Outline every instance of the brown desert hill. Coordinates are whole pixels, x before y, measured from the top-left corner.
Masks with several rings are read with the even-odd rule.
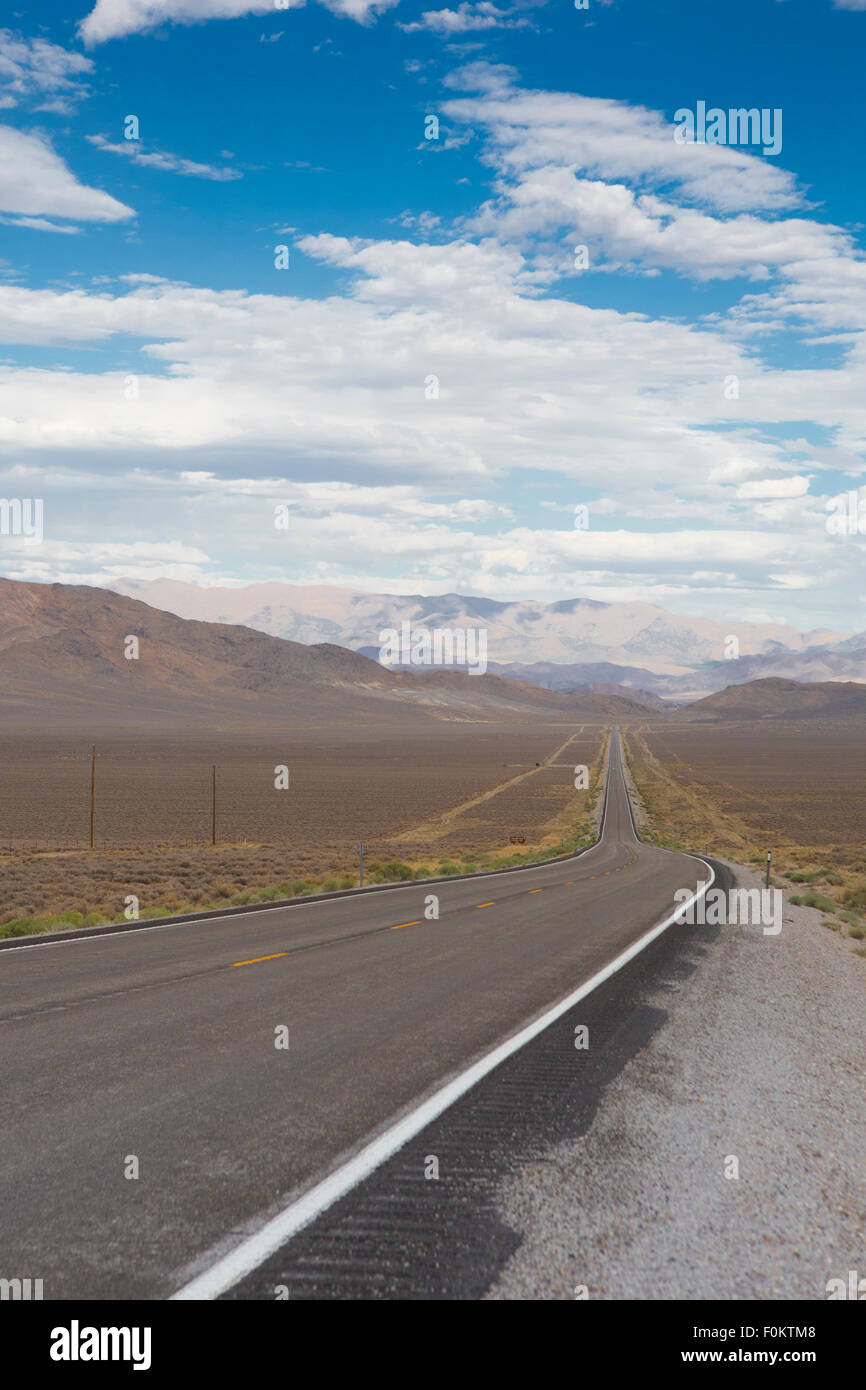
[[[610,682],[594,682],[580,688],[581,692],[589,693],[595,695],[615,695],[645,708],[658,711],[666,711],[674,707],[670,701],[666,701],[653,692],[641,689],[626,689],[621,685]]]
[[[480,701],[486,707],[519,708],[522,712],[545,711],[551,716],[592,722],[645,717],[647,712],[643,704],[622,694],[603,692],[567,691],[551,691],[531,683],[494,674],[472,675],[459,670],[420,668],[410,673],[404,669],[394,674],[395,688],[401,698],[438,706],[459,705]]]
[[[278,721],[392,723],[407,719],[530,718],[601,722],[640,713],[640,707],[615,696],[566,695],[498,676],[427,670],[423,674],[394,672],[349,649],[330,644],[305,645],[245,627],[182,618],[112,592],[88,586],[29,583],[0,579],[0,717],[5,725],[93,725],[95,721],[138,727],[257,727]],[[126,658],[130,637],[138,638],[138,658]]]
[[[690,722],[711,721],[834,719],[861,719],[866,717],[866,684],[854,682],[826,682],[806,684],[784,678],[767,678],[743,684],[731,686],[671,713],[671,720]]]
[[[0,580],[0,708],[7,715],[27,707],[53,721],[89,710],[143,715],[158,720],[163,715],[254,714],[282,705],[311,703],[335,703],[345,689],[359,695],[387,684],[388,672],[337,647],[308,648],[241,628],[177,619],[136,600],[117,602],[117,596],[86,586],[46,585]],[[125,654],[130,636],[139,639],[139,658],[129,660]]]

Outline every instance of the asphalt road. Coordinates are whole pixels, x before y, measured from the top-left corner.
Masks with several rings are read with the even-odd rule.
[[[46,1298],[163,1298],[174,1292],[203,1253],[232,1243],[425,1095],[588,979],[673,909],[673,892],[707,877],[699,861],[642,845],[633,833],[616,734],[611,742],[607,806],[601,841],[578,858],[531,870],[364,895],[202,921],[0,952],[0,1031],[3,1083],[0,1105],[0,1277],[41,1278]],[[425,897],[439,896],[439,920],[424,918]],[[276,1029],[289,1029],[289,1048],[275,1047]]]

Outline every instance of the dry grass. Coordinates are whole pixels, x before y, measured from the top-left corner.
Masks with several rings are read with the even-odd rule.
[[[829,923],[859,941],[866,932],[866,849],[862,840],[866,801],[866,754],[853,729],[810,721],[806,726],[786,722],[706,727],[645,726],[628,731],[624,739],[633,777],[646,809],[649,825],[645,837],[669,848],[705,852],[741,863],[764,865],[768,849],[772,854],[772,883],[790,890],[790,902],[810,905],[834,917]]]
[[[592,838],[590,811],[599,792],[603,742],[603,727],[475,728],[470,734],[458,725],[446,738],[431,740],[428,729],[416,742],[384,743],[381,737],[330,742],[327,752],[305,745],[305,778],[294,777],[295,760],[287,757],[292,775],[284,803],[292,812],[292,835],[285,843],[149,844],[93,850],[0,850],[0,937],[123,920],[125,900],[134,894],[141,919],[356,886],[358,879],[358,829],[364,834],[366,881],[383,881],[523,862],[540,854],[578,847]],[[164,741],[144,746],[151,777],[172,778],[178,787],[191,778],[190,763],[166,757]],[[223,763],[231,762],[237,780],[260,778],[260,744],[257,758],[244,763],[245,750],[222,748]],[[591,766],[590,790],[578,793],[573,786],[575,764]],[[267,807],[260,815],[272,815],[273,751],[268,762]],[[68,759],[80,792],[81,749]],[[230,802],[222,814],[233,825],[240,813]],[[525,844],[515,848],[509,836],[523,833]],[[153,817],[146,825],[155,837],[160,829]]]

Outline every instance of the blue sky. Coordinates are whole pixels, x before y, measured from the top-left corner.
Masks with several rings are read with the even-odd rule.
[[[101,0],[91,11],[51,1],[10,12],[0,42],[0,496],[45,499],[42,544],[0,534],[0,571],[15,578],[110,584],[121,575],[215,583],[276,579],[395,592],[473,592],[495,597],[645,599],[686,613],[863,629],[862,535],[827,532],[827,499],[860,487],[866,427],[862,72],[866,0],[709,3],[516,4],[460,0],[451,6],[340,0],[281,9],[240,0]],[[675,141],[676,112],[705,106],[781,111],[782,148]],[[274,528],[274,505],[289,503],[289,532]],[[276,247],[288,246],[289,268],[275,267]],[[139,139],[125,139],[127,117],[138,118]],[[586,246],[587,268],[575,267],[575,246]]]

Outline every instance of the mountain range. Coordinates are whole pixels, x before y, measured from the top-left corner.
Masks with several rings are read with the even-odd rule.
[[[688,618],[644,602],[605,603],[580,597],[549,604],[533,601],[507,602],[453,593],[437,596],[370,594],[343,588],[270,582],[229,587],[204,587],[182,581],[116,580],[115,590],[189,619],[242,625],[304,644],[332,643],[377,658],[384,632],[407,622],[417,628],[486,628],[489,671],[556,691],[585,686],[621,686],[673,701],[691,700],[728,686],[766,677],[780,677],[805,681],[866,680],[866,634],[852,636],[826,628],[803,632],[786,624]],[[736,655],[732,655],[731,637],[736,639]]]
[[[670,709],[657,694],[604,679],[556,689],[514,678],[527,667],[515,664],[481,674],[435,668],[395,670],[337,643],[300,643],[240,625],[185,618],[112,591],[86,586],[28,583],[0,579],[0,718],[4,727],[41,729],[123,727],[143,732],[154,729],[271,729],[279,725],[336,727],[342,724],[387,727],[418,721],[550,721],[556,723],[644,720],[704,721],[826,717],[862,719],[866,712],[866,684],[818,681],[809,684],[773,677],[733,685],[680,708]],[[855,658],[862,649],[847,642],[829,650],[843,659]],[[594,675],[610,674],[609,664],[589,664]],[[547,662],[536,675],[556,680]],[[644,680],[648,672],[634,666],[630,675]]]
[[[103,723],[140,727],[270,727],[276,723],[393,725],[404,719],[547,719],[600,721],[642,712],[642,706],[615,694],[554,692],[492,674],[476,675],[444,670],[407,673],[390,670],[345,647],[327,643],[306,645],[240,626],[185,619],[113,592],[87,586],[29,583],[0,579],[0,716],[5,724],[50,727]]]

